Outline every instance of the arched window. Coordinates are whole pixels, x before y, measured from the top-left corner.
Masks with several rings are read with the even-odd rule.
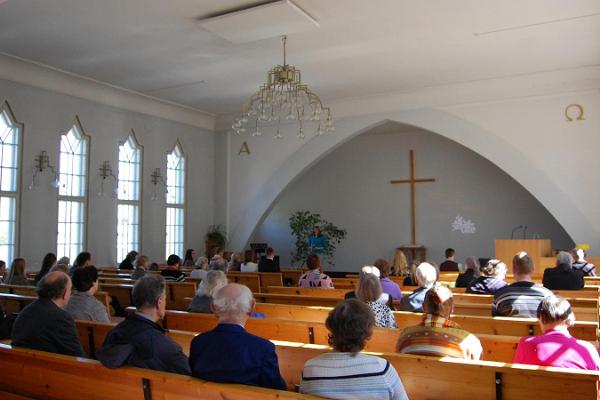
[[[60,137],[59,177],[58,218],[57,257],[67,256],[73,261],[78,254],[86,248],[86,226],[88,186],[87,182],[89,143],[89,138],[84,132],[78,119],[71,129]]]
[[[165,252],[167,257],[171,254],[176,254],[183,257],[185,237],[185,156],[178,141],[167,157],[167,190],[166,201],[167,205],[166,210],[166,248]]]
[[[141,251],[140,244],[141,226],[140,222],[141,206],[141,181],[143,148],[136,140],[135,134],[132,130],[128,137],[119,147],[118,187],[117,215],[117,261],[122,261],[130,250]]]
[[[18,226],[17,221],[20,184],[19,183],[21,155],[20,149],[22,129],[22,125],[17,123],[9,107],[8,103],[4,103],[0,109],[0,260],[10,263],[15,257],[17,250]]]

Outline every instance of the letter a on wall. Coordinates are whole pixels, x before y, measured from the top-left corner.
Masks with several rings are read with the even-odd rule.
[[[242,155],[240,154],[245,153],[249,155],[251,154],[249,147],[247,143],[248,142],[243,142],[238,153],[238,155]]]

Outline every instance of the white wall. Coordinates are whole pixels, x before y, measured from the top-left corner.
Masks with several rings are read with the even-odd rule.
[[[165,212],[164,199],[152,200],[152,185],[149,177],[154,168],[160,167],[164,175],[166,171],[166,155],[179,139],[187,156],[187,198],[186,247],[203,248],[204,234],[208,225],[213,223],[215,162],[215,134],[205,129],[114,107],[67,95],[36,88],[6,80],[0,80],[0,101],[8,101],[18,121],[24,124],[23,172],[20,232],[20,255],[28,259],[28,269],[37,270],[45,253],[56,250],[57,191],[50,186],[51,176],[48,172],[39,179],[40,184],[37,190],[29,191],[35,155],[46,149],[53,165],[57,165],[59,135],[72,127],[75,116],[79,117],[85,133],[90,136],[90,168],[88,238],[88,250],[92,253],[95,265],[114,264],[116,255],[116,197],[109,194],[99,198],[100,180],[98,169],[105,160],[109,160],[116,174],[118,163],[118,146],[133,129],[139,141],[144,147],[142,219],[142,236],[141,251],[152,259],[160,262],[164,261],[165,235]]]
[[[550,239],[556,248],[571,248],[573,243],[564,230],[540,203],[508,175],[484,158],[456,143],[433,133],[413,128],[407,131],[397,124],[387,124],[384,129],[378,128],[379,134],[363,134],[342,145],[311,168],[284,191],[271,211],[252,237],[251,242],[267,242],[277,250],[284,265],[289,265],[295,241],[290,232],[288,218],[295,211],[310,210],[348,230],[348,237],[339,247],[334,259],[335,267],[327,270],[354,271],[380,257],[391,259],[396,246],[410,243],[410,190],[408,185],[392,185],[388,182],[393,179],[407,179],[409,175],[409,149],[414,149],[417,178],[435,178],[436,182],[417,184],[417,242],[427,244],[429,259],[439,263],[444,259],[443,252],[447,246],[457,249],[457,261],[462,262],[469,255],[492,258],[494,254],[494,239],[509,238],[512,228],[521,224],[529,226],[528,234]],[[458,215],[474,221],[477,233],[467,234],[452,230],[452,223]]]
[[[285,127],[285,140],[272,140],[272,129],[260,137],[231,135],[228,147],[231,159],[229,166],[229,181],[217,189],[223,198],[229,198],[229,208],[219,219],[219,223],[228,223],[232,248],[240,248],[247,243],[253,232],[276,202],[282,191],[309,168],[337,147],[368,129],[389,120],[422,128],[449,138],[480,154],[506,172],[524,187],[548,209],[576,243],[589,243],[592,255],[600,254],[600,188],[596,171],[600,170],[598,151],[600,147],[600,119],[597,112],[600,108],[600,68],[587,68],[429,88],[411,93],[393,94],[377,97],[337,101],[330,104],[336,117],[336,132],[322,137],[299,140],[294,137],[295,127]],[[582,104],[586,110],[585,121],[566,122],[563,108],[572,103]],[[237,154],[243,141],[248,143],[252,152],[250,156]],[[229,119],[223,118],[219,124],[225,133]]]

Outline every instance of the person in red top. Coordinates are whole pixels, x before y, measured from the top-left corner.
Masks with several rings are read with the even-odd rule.
[[[520,339],[513,362],[516,363],[598,371],[600,367],[600,358],[596,349],[590,342],[578,340],[570,335],[568,328],[575,323],[575,316],[568,301],[554,295],[544,297],[538,308],[537,314],[542,329],[543,335],[525,337]]]

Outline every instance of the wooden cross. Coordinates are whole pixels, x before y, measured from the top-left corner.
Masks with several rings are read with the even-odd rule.
[[[416,245],[416,186],[415,188],[416,183],[434,182],[436,180],[432,178],[415,178],[415,169],[414,154],[414,150],[410,149],[410,179],[398,180],[391,180],[390,183],[393,184],[401,184],[410,183],[411,187],[411,233],[412,245]]]

